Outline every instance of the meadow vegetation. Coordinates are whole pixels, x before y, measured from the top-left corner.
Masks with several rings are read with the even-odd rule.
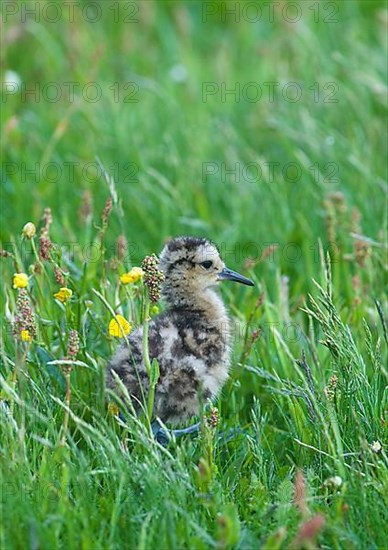
[[[386,148],[386,74],[388,13],[385,2],[295,2],[300,13],[286,3],[248,2],[99,2],[101,14],[81,1],[72,18],[63,6],[57,18],[47,2],[3,2],[2,101],[1,284],[0,415],[1,506],[0,545],[3,549],[105,548],[170,549],[386,548],[388,476],[387,471],[387,333],[385,284],[387,267]],[[256,281],[253,290],[224,282],[220,290],[232,315],[235,345],[230,379],[210,413],[205,407],[200,434],[161,446],[154,441],[144,420],[131,413],[130,398],[120,402],[104,390],[106,362],[123,336],[116,324],[119,315],[133,326],[144,321],[145,288],[140,277],[121,278],[150,254],[159,252],[167,238],[181,234],[203,235],[216,241],[227,264]],[[24,5],[37,5],[40,18],[22,13]]]

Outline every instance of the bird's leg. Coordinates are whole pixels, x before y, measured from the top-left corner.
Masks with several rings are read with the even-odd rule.
[[[187,434],[199,433],[200,424],[199,422],[197,423],[192,425],[186,428],[182,429],[172,430],[171,433],[176,437],[180,437]]]
[[[171,436],[168,430],[166,430],[161,426],[157,420],[155,420],[151,423],[151,427],[152,433],[156,441],[162,445],[163,447],[167,447],[168,444],[171,438]]]
[[[197,423],[184,429],[171,430],[167,430],[162,427],[157,421],[153,421],[151,425],[152,432],[155,438],[161,445],[166,446],[172,437],[178,438],[184,435],[189,434],[198,433],[199,431],[200,423]]]

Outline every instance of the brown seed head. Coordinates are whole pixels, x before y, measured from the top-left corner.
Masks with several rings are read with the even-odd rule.
[[[16,312],[15,319],[13,325],[13,330],[14,334],[17,339],[21,339],[21,331],[27,331],[32,339],[36,334],[36,326],[34,317],[26,289],[23,288],[18,290],[18,297],[16,303]]]
[[[120,262],[121,261],[125,258],[127,250],[127,241],[125,236],[123,235],[119,235],[116,242],[116,250],[117,258]]]
[[[79,208],[79,215],[82,220],[87,221],[89,220],[92,214],[92,195],[90,191],[89,190],[85,190],[82,195],[81,204]]]
[[[106,227],[110,215],[112,210],[112,198],[109,196],[106,201],[105,206],[102,213],[101,217],[102,221],[104,227]]]
[[[77,331],[73,329],[72,328],[69,332],[67,354],[70,358],[75,359],[79,351],[79,336]]]
[[[56,282],[62,287],[65,287],[67,283],[62,271],[58,266],[55,266],[54,269],[54,274]]]
[[[48,234],[49,233],[42,233],[39,239],[39,256],[41,260],[51,261],[50,251],[53,245]]]
[[[144,283],[148,289],[149,295],[151,302],[156,303],[160,299],[161,285],[165,278],[163,273],[158,269],[158,260],[156,255],[154,254],[145,257],[142,262],[141,267],[144,272]]]

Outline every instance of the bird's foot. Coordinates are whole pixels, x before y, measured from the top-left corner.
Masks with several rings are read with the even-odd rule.
[[[170,441],[173,437],[178,438],[184,435],[190,434],[194,434],[199,432],[200,423],[195,424],[187,428],[174,430],[167,430],[160,425],[157,421],[153,421],[151,425],[152,432],[154,437],[162,446],[166,447]]]

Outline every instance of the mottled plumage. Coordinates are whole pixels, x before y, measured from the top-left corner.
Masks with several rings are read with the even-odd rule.
[[[161,374],[156,389],[154,414],[164,422],[177,423],[197,414],[199,410],[200,394],[205,400],[216,396],[227,379],[230,362],[231,342],[229,317],[222,300],[213,287],[222,279],[228,279],[252,285],[251,281],[226,268],[216,247],[209,240],[192,237],[180,237],[170,241],[160,253],[159,268],[165,275],[162,292],[167,308],[166,312],[154,318],[149,324],[149,349],[150,359],[157,358]],[[107,386],[117,390],[112,370],[117,374],[133,397],[134,405],[142,399],[142,392],[147,395],[149,385],[146,369],[142,360],[142,343],[143,331],[141,326],[129,335],[129,346],[125,343],[120,347],[109,363],[107,371]]]

